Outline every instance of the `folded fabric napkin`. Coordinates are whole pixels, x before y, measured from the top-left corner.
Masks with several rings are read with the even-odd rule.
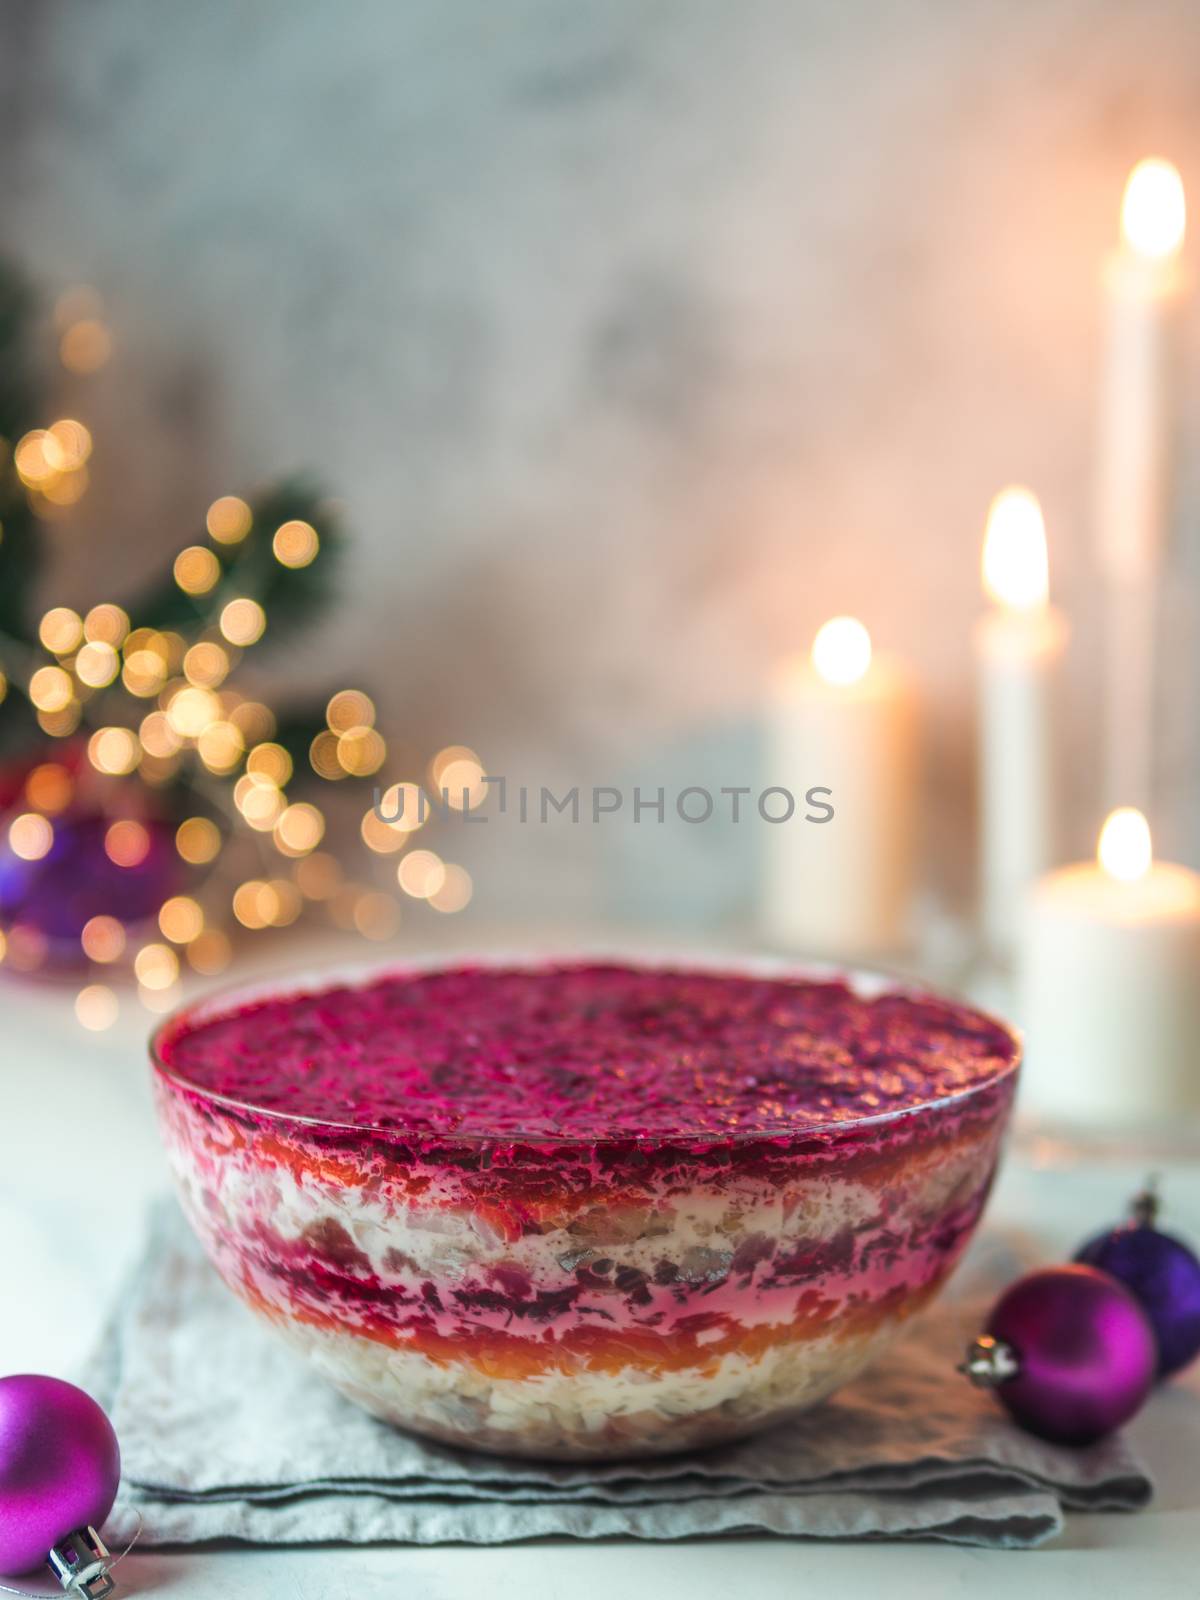
[[[720,1533],[770,1533],[823,1538],[925,1538],[998,1547],[1035,1546],[1060,1532],[1065,1509],[1134,1509],[1148,1502],[1151,1482],[1119,1436],[1084,1451],[1056,1448],[1017,1431],[987,1396],[974,1390],[953,1370],[980,1318],[959,1299],[940,1303],[872,1371],[797,1422],[732,1445],[661,1460],[575,1465],[506,1460],[428,1443],[377,1422],[345,1400],[251,1317],[219,1282],[172,1201],[155,1210],[144,1255],[85,1378],[88,1386],[108,1408],[122,1444],[124,1481],[106,1532],[114,1545],[131,1535],[141,1513],[143,1544],[184,1544],[223,1537],[273,1545],[320,1541],[497,1543],[548,1535],[669,1539]]]

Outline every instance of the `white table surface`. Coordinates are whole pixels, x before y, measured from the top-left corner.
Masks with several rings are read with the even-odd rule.
[[[225,1549],[166,1554],[134,1552],[120,1570],[120,1592],[192,1597],[361,1597],[403,1595],[435,1600],[473,1597],[566,1600],[592,1589],[631,1600],[695,1600],[883,1592],[892,1600],[936,1595],[1059,1597],[1073,1588],[1097,1600],[1200,1595],[1200,1370],[1155,1395],[1131,1430],[1159,1486],[1153,1507],[1138,1515],[1074,1515],[1062,1540],[1034,1552],[993,1552],[929,1544],[824,1544],[753,1538],[660,1545],[621,1540],[582,1544],[556,1540],[506,1547],[394,1547],[276,1551]],[[151,1115],[144,1043],[151,1018],[127,997],[117,1026],[103,1034],[84,1033],[71,1010],[71,991],[7,980],[0,987],[0,1372],[30,1370],[74,1376],[137,1244],[145,1204],[167,1181]],[[1061,1258],[1085,1235],[1115,1216],[1145,1173],[1116,1155],[1079,1160],[1054,1147],[1025,1138],[1010,1153],[985,1226],[1021,1230],[1046,1260]],[[1200,1165],[1161,1162],[1175,1230],[1200,1240]]]

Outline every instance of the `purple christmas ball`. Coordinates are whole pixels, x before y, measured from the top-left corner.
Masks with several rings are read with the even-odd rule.
[[[1125,1285],[1141,1305],[1153,1327],[1158,1347],[1158,1375],[1163,1378],[1187,1366],[1200,1352],[1200,1260],[1184,1243],[1152,1226],[1150,1222],[1135,1221],[1094,1237],[1081,1248],[1075,1259],[1105,1271]]]
[[[72,1384],[47,1376],[23,1374],[0,1378],[0,1575],[13,1576],[31,1571],[44,1563],[51,1548],[68,1534],[90,1525],[99,1529],[113,1505],[121,1472],[118,1441],[105,1413],[89,1395]]]
[[[995,1382],[997,1396],[1021,1426],[1046,1439],[1073,1445],[1090,1444],[1115,1430],[1139,1410],[1153,1384],[1158,1359],[1153,1329],[1137,1301],[1121,1283],[1089,1265],[1050,1267],[1030,1273],[1011,1287],[995,1306],[986,1328],[987,1341],[1011,1354],[1016,1370]]]
[[[84,962],[79,936],[89,919],[101,914],[113,916],[126,928],[154,920],[163,901],[185,887],[187,870],[174,847],[174,828],[163,819],[144,817],[145,851],[139,860],[121,865],[109,856],[105,842],[113,818],[105,813],[73,811],[55,819],[53,843],[46,855],[31,862],[18,856],[6,845],[0,845],[0,927],[19,925],[32,929],[44,940],[48,970],[74,970]],[[138,816],[131,804],[130,816]]]

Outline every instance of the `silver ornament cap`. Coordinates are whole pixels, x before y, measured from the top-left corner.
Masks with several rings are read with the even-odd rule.
[[[995,1388],[1017,1375],[1020,1369],[1020,1364],[1012,1345],[988,1335],[982,1335],[974,1340],[970,1346],[965,1360],[958,1368],[975,1386],[986,1388]]]
[[[115,1581],[110,1574],[112,1559],[109,1551],[95,1529],[90,1527],[78,1530],[62,1539],[49,1551],[47,1563],[67,1594],[74,1597],[82,1596],[89,1600],[103,1600],[115,1590]]]

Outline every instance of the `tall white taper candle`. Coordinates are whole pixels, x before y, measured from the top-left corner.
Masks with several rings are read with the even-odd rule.
[[[1178,315],[1187,287],[1180,256],[1186,224],[1185,196],[1179,173],[1169,163],[1153,158],[1139,163],[1129,177],[1122,204],[1120,245],[1105,264],[1104,291],[1107,346],[1099,440],[1097,522],[1098,557],[1105,584],[1107,623],[1105,676],[1104,785],[1110,806],[1122,798],[1145,807],[1150,801],[1154,691],[1155,592],[1165,538],[1170,523],[1175,412],[1174,377]]]
[[[1068,630],[1063,616],[1049,604],[1047,545],[1041,507],[1029,490],[1012,487],[997,496],[990,507],[983,551],[983,583],[994,605],[978,622],[974,636],[978,671],[981,910],[985,941],[993,954],[1010,954],[1026,892],[1060,858],[1058,680]]]

